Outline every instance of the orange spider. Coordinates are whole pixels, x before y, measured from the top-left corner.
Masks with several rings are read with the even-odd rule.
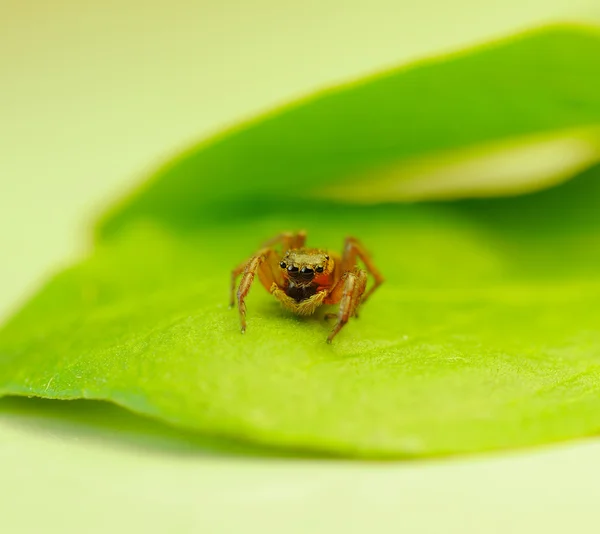
[[[364,248],[357,239],[350,237],[346,239],[342,256],[320,249],[304,247],[306,236],[305,232],[291,233],[287,232],[279,235],[264,244],[262,248],[248,260],[234,269],[231,278],[231,307],[235,305],[235,286],[237,277],[242,273],[242,277],[237,293],[237,297],[242,333],[246,331],[246,309],[245,300],[256,274],[265,288],[280,301],[285,308],[299,315],[312,315],[321,304],[340,304],[337,314],[327,314],[326,318],[337,317],[337,322],[326,340],[329,344],[351,316],[357,316],[358,306],[363,303],[384,280]],[[374,278],[374,284],[366,294],[367,272],[359,268],[356,261],[358,256]],[[274,248],[278,244],[282,245],[285,252],[282,257]]]

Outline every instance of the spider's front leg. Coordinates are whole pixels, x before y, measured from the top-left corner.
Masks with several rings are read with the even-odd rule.
[[[272,247],[281,244],[285,249],[302,247],[306,239],[306,234],[303,230],[295,233],[284,232],[267,241],[259,251],[248,260],[238,265],[231,273],[230,296],[230,307],[235,306],[235,290],[237,277],[241,274],[242,278],[237,294],[242,333],[246,328],[246,310],[245,299],[257,273],[264,287],[269,290],[273,283],[281,285],[283,281],[280,273],[276,266],[278,257]]]
[[[256,274],[258,274],[263,286],[270,288],[271,284],[277,283],[276,276],[271,264],[276,260],[275,252],[269,248],[264,248],[259,251],[246,262],[242,263],[232,271],[231,281],[230,304],[231,308],[235,303],[235,285],[237,277],[242,273],[242,277],[237,292],[237,298],[242,334],[246,329],[246,308],[245,299],[249,292]]]
[[[352,271],[345,274],[334,287],[327,299],[325,300],[325,304],[334,304],[339,302],[339,309],[337,315],[337,322],[328,337],[326,342],[331,343],[333,339],[348,321],[350,317],[355,316],[366,288],[367,278],[367,273],[363,270],[356,268]]]
[[[235,289],[237,277],[241,274],[246,272],[246,269],[253,261],[262,256],[264,261],[268,255],[272,254],[272,247],[281,244],[284,249],[295,248],[300,248],[304,245],[306,238],[306,234],[303,230],[296,233],[284,232],[265,242],[257,253],[249,259],[238,265],[231,273],[230,300],[230,307],[233,307],[235,303]],[[264,284],[267,290],[271,289],[269,288],[272,281]],[[257,272],[255,267],[253,272]]]
[[[374,283],[367,293],[366,293],[362,299],[364,303],[370,295],[383,283],[384,279],[365,248],[356,238],[350,237],[346,238],[342,261],[342,272],[351,271],[356,268],[356,261],[357,257],[361,259],[367,270],[374,277]]]

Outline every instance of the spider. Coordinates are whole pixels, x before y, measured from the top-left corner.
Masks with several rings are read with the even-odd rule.
[[[305,248],[306,233],[302,231],[297,233],[285,232],[266,242],[259,251],[232,271],[230,305],[235,306],[235,289],[237,277],[243,275],[237,291],[237,298],[242,334],[246,329],[246,308],[245,299],[248,294],[256,273],[264,287],[287,309],[299,315],[311,315],[323,304],[340,304],[337,314],[326,314],[326,318],[336,317],[337,321],[327,339],[329,344],[352,316],[358,317],[358,309],[382,282],[383,278],[360,242],[352,237],[346,238],[342,256],[318,248]],[[367,272],[357,266],[357,257],[361,259],[367,269],[374,279],[374,285],[366,292]],[[284,253],[279,255],[274,247],[282,245]]]

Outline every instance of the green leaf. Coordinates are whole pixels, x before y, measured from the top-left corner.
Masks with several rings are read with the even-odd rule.
[[[192,149],[159,170],[141,190],[115,208],[101,223],[98,234],[108,237],[131,218],[150,217],[177,229],[202,228],[216,220],[255,217],[284,203],[295,203],[301,198],[311,198],[348,181],[372,183],[373,175],[428,156],[432,161],[449,152],[535,134],[548,134],[598,125],[600,120],[600,31],[596,29],[558,26],[448,57],[426,61],[322,93],[218,136]]]
[[[430,63],[318,98],[208,144],[169,165],[138,195],[105,219],[101,238],[90,258],[56,276],[0,333],[0,393],[67,399],[103,399],[187,430],[288,449],[364,457],[407,457],[460,453],[537,444],[591,434],[600,426],[600,273],[599,165],[558,187],[522,197],[435,203],[362,206],[297,197],[294,193],[338,182],[348,175],[415,155],[526,133],[600,124],[600,37],[590,32],[554,29],[440,62]],[[321,316],[306,318],[291,317],[259,286],[248,299],[248,332],[240,336],[237,311],[227,309],[229,270],[274,233],[299,227],[308,229],[310,245],[337,248],[346,234],[358,235],[372,252],[387,281],[330,346],[324,342],[330,327]]]

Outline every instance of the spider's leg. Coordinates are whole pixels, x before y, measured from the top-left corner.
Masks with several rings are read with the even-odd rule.
[[[230,300],[229,307],[232,308],[235,304],[235,297],[236,281],[238,276],[244,272],[246,265],[250,262],[247,260],[242,263],[232,270],[231,274],[230,293]]]
[[[241,328],[242,334],[246,329],[246,308],[245,299],[249,292],[257,272],[260,279],[264,286],[269,288],[271,283],[275,281],[273,270],[271,269],[269,260],[273,254],[272,249],[262,249],[244,264],[242,277],[237,292],[238,309],[240,316]],[[236,273],[240,271],[240,265],[232,273],[232,300],[233,298],[233,289],[235,286]]]
[[[365,271],[360,269],[355,269],[345,274],[334,288],[327,299],[326,303],[334,303],[339,301],[339,308],[337,316],[337,322],[328,337],[326,342],[330,343],[352,316],[356,314],[366,287],[367,275]]]
[[[250,258],[250,259],[245,266],[237,293],[238,308],[240,317],[241,329],[242,333],[244,333],[246,329],[246,308],[245,299],[250,290],[253,280],[258,269],[264,260],[264,255],[258,254]]]
[[[370,295],[375,291],[377,287],[383,283],[384,279],[380,272],[374,264],[369,254],[361,243],[356,238],[348,237],[345,242],[342,263],[342,272],[353,271],[356,267],[356,261],[357,257],[361,259],[367,270],[374,277],[374,284],[364,296],[361,301],[365,302]]]
[[[231,271],[230,298],[230,307],[233,307],[235,303],[235,295],[236,281],[238,276],[246,271],[246,267],[257,257],[264,257],[258,269],[259,277],[265,288],[269,290],[272,282],[275,280],[280,286],[283,281],[278,266],[277,254],[275,254],[273,249],[266,247],[260,250],[249,259],[243,262]]]
[[[232,270],[230,289],[230,308],[235,305],[235,289],[237,277],[241,274],[242,278],[237,293],[238,306],[242,332],[246,330],[246,309],[245,300],[256,274],[265,288],[269,291],[272,284],[283,285],[283,277],[278,268],[277,255],[272,247],[278,244],[282,244],[284,248],[302,248],[306,239],[306,234],[303,230],[296,233],[286,232],[278,235],[269,241],[254,255],[248,260],[242,263]]]
[[[273,252],[272,247],[281,243],[285,250],[292,248],[300,248],[304,245],[306,238],[306,232],[300,231],[296,233],[284,232],[265,242],[262,247],[250,260],[246,260],[235,268],[231,274],[230,307],[233,307],[235,303],[235,289],[237,277],[244,272],[246,267],[253,258],[263,255],[268,257],[270,268],[272,272],[272,276],[280,286],[283,281],[277,269],[277,257]],[[271,281],[269,281],[270,276],[267,269],[262,269],[264,276],[260,276],[262,282],[266,289],[270,290]]]

